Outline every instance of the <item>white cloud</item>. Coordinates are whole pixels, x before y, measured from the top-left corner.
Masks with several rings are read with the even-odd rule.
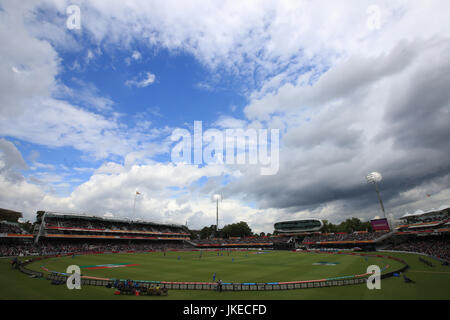
[[[388,52],[402,39],[428,38],[437,34],[448,34],[450,30],[446,13],[450,8],[450,3],[439,1],[391,1],[351,0],[344,2],[322,1],[260,1],[256,2],[216,1],[191,1],[181,3],[175,0],[161,1],[140,1],[126,2],[115,0],[105,2],[98,0],[80,1],[83,13],[83,28],[91,34],[95,43],[103,41],[107,43],[121,44],[127,48],[135,41],[175,51],[181,50],[191,54],[204,64],[212,68],[249,76],[257,83],[264,84],[267,77],[277,76],[282,70],[287,78],[309,65],[319,70],[331,65],[337,60],[350,54],[361,53],[370,56]],[[367,21],[372,18],[366,9],[375,4],[379,8],[381,25],[379,30],[369,28]],[[62,7],[69,1],[60,1],[58,7]]]
[[[132,55],[131,57],[135,60],[140,60],[141,58],[141,53],[137,51],[133,51]]]
[[[223,129],[231,128],[229,129],[238,128],[244,128],[247,126],[247,122],[244,120],[239,119],[228,116],[220,116],[219,118],[213,125]]]
[[[142,56],[140,52],[136,50],[134,50],[131,56],[126,58],[125,59],[126,64],[129,65],[131,64],[132,60],[137,61],[141,60]]]
[[[137,198],[135,218],[139,217],[146,220],[180,224],[188,223],[190,228],[198,229],[215,223],[215,204],[211,199],[211,195],[221,191],[222,186],[220,180],[223,174],[232,174],[227,168],[216,166],[198,167],[190,165],[179,165],[156,163],[140,165],[122,165],[114,162],[104,163],[89,179],[66,196],[58,196],[51,190],[44,190],[45,186],[38,185],[22,180],[11,181],[5,178],[4,172],[0,174],[0,200],[2,206],[24,212],[25,218],[33,220],[37,210],[51,210],[77,212],[85,212],[101,216],[108,212],[117,217],[131,217],[136,188],[143,195]],[[248,205],[245,197],[228,194],[227,188],[220,206],[220,226],[245,220],[255,232],[273,232],[273,224],[277,221],[305,218],[313,216],[338,222],[348,214],[348,203],[344,201],[334,201],[312,210],[308,209],[290,212],[284,209],[267,208],[259,209]],[[407,190],[397,201],[397,213],[422,208],[438,207],[448,199],[449,190],[441,187],[447,183],[448,177],[429,185],[425,184],[418,189]],[[64,190],[69,186],[57,175],[43,174],[42,177],[56,189]],[[358,217],[373,217],[379,208],[357,213]],[[196,182],[203,177],[208,177],[208,185],[201,187],[196,186]],[[19,156],[17,149],[11,148],[7,154]],[[426,193],[432,193],[432,198],[426,197]]]
[[[134,86],[139,88],[143,88],[148,86],[153,83],[154,83],[156,77],[155,76],[155,75],[150,72],[146,72],[144,76],[145,77],[140,76],[141,80],[134,79],[132,80],[127,80],[125,83],[125,85],[130,87]]]
[[[74,87],[69,87],[62,84],[59,84],[54,93],[53,96],[61,100],[65,100],[70,99],[76,101],[77,105],[84,107],[89,110],[106,113],[106,112],[110,113],[113,109],[114,102],[110,98],[104,97],[100,95],[99,91],[94,84],[75,78],[72,78],[72,82],[74,83]]]
[[[255,126],[266,125],[283,129],[284,135],[279,176],[262,178],[245,167],[226,188],[213,178],[221,175],[223,168],[179,166],[155,163],[143,156],[143,150],[167,150],[167,142],[156,144],[137,128],[126,127],[113,115],[107,116],[97,113],[112,108],[112,101],[87,88],[83,101],[95,107],[91,109],[70,104],[57,94],[61,87],[55,80],[61,71],[61,62],[57,50],[73,48],[88,62],[102,52],[82,49],[68,30],[58,28],[70,1],[51,1],[39,2],[3,1],[0,13],[0,134],[51,147],[70,146],[99,158],[120,154],[125,163],[107,162],[95,171],[88,181],[80,185],[68,197],[58,197],[23,179],[20,174],[23,160],[5,139],[1,145],[8,150],[0,159],[0,201],[6,206],[33,214],[36,208],[85,211],[99,213],[110,212],[129,217],[133,193],[137,187],[144,193],[137,207],[137,213],[147,218],[181,223],[190,218],[195,228],[212,223],[215,210],[206,193],[223,187],[226,198],[223,204],[223,223],[247,220],[255,230],[270,231],[273,220],[310,215],[336,219],[352,214],[373,216],[376,205],[368,205],[364,177],[368,171],[379,170],[392,181],[386,180],[386,205],[394,210],[403,210],[407,202],[424,209],[432,199],[419,200],[423,190],[436,189],[437,199],[448,199],[448,179],[432,180],[436,176],[446,177],[448,146],[442,138],[448,138],[448,59],[449,53],[446,35],[450,34],[448,19],[450,1],[377,1],[381,14],[381,29],[374,30],[367,27],[367,9],[374,1],[260,1],[256,2],[210,1],[82,1],[82,30],[93,43],[118,46],[128,49],[137,41],[150,47],[187,52],[218,75],[222,73],[246,77],[244,90],[250,101],[244,110],[247,120],[223,116],[214,124],[223,127]],[[33,10],[43,4],[62,13],[62,17],[40,23]],[[156,75],[147,72],[125,84],[142,88],[154,83]],[[200,191],[191,185],[203,176],[209,177],[207,186]],[[67,187],[58,176],[42,175],[48,181]],[[407,186],[395,185],[407,178],[416,179]],[[140,60],[142,55],[135,50],[129,59]],[[178,193],[168,188],[192,186]],[[258,210],[245,204],[257,200]],[[18,168],[14,168],[8,157],[13,157]],[[80,69],[79,62],[74,62],[73,69]],[[150,122],[140,124],[147,129]]]
[[[210,84],[206,82],[199,82],[195,84],[195,88],[196,88],[207,91],[213,91],[214,89],[214,87]]]
[[[28,21],[33,19],[32,9],[41,3],[20,3],[13,1],[7,1],[1,4],[3,8],[0,12],[0,40],[2,44],[0,51],[2,57],[0,64],[0,135],[13,137],[41,145],[56,147],[70,146],[98,159],[114,154],[122,156],[137,148],[140,143],[144,144],[152,139],[143,131],[130,129],[118,121],[117,113],[112,112],[113,100],[100,96],[94,86],[88,83],[78,82],[79,90],[75,96],[73,89],[64,86],[55,80],[61,69],[61,61],[56,50],[50,41],[39,37],[31,31]],[[139,85],[144,86],[155,80],[150,73]],[[81,106],[76,106],[64,100],[76,96]],[[93,51],[89,49],[90,57],[102,53],[98,48]],[[14,29],[14,37],[9,31]],[[107,115],[98,114],[107,112]]]
[[[117,217],[132,217],[133,196],[137,188],[143,195],[137,198],[135,217],[140,217],[146,220],[180,224],[184,224],[187,219],[190,227],[196,229],[215,223],[215,206],[210,197],[219,186],[214,184],[210,185],[206,195],[194,185],[201,177],[218,178],[225,174],[230,174],[229,170],[221,166],[208,166],[200,168],[192,165],[179,165],[156,163],[141,165],[123,165],[113,162],[108,162],[99,167],[88,180],[77,187],[67,196],[56,196],[55,190],[65,190],[70,186],[63,182],[61,175],[43,172],[38,174],[38,178],[42,180],[40,184],[28,182],[23,179],[17,179],[13,181],[6,179],[6,170],[0,171],[0,201],[3,206],[24,212],[25,218],[33,220],[37,210],[52,210],[86,212],[98,215],[102,215],[108,212]],[[220,225],[242,221],[248,221],[255,231],[262,231],[271,232],[271,226],[279,210],[267,210],[263,211],[247,206],[238,199],[226,199],[221,203],[220,216]],[[6,164],[12,162],[17,163],[21,157],[20,153],[9,141],[3,140],[5,160]],[[8,166],[8,171],[17,170]],[[50,189],[46,191],[48,185],[52,185]]]

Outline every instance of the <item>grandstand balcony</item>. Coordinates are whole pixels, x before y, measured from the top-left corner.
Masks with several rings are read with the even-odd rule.
[[[277,234],[289,234],[291,235],[300,234],[308,232],[316,232],[321,230],[323,226],[323,222],[319,219],[312,218],[310,219],[305,219],[289,221],[284,221],[278,222],[274,224],[274,232]]]
[[[190,240],[190,235],[185,227],[180,225],[163,224],[141,221],[133,221],[125,219],[116,219],[76,214],[70,214],[49,212],[45,212],[40,219],[41,226],[39,229],[37,237],[52,238],[81,239],[103,239],[118,240],[122,239],[129,240]]]
[[[132,230],[124,229],[126,230],[116,229],[111,229],[89,228],[66,227],[50,226],[46,225],[45,228],[47,230],[71,231],[86,232],[93,232],[112,233],[125,234],[123,233],[130,234],[136,234],[159,235],[168,235],[185,236],[189,236],[189,233],[181,232],[168,232],[152,231],[136,230]]]
[[[450,218],[449,216],[450,208],[447,208],[440,211],[432,211],[423,213],[421,212],[413,214],[407,214],[402,217],[404,223],[396,228],[396,235],[416,235],[439,234],[444,234],[450,232]]]

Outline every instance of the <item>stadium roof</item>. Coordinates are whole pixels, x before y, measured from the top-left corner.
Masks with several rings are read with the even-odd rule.
[[[436,213],[440,213],[445,210],[448,209],[450,209],[450,206],[442,206],[437,210],[433,208],[430,210],[425,212],[422,210],[417,210],[413,213],[405,213],[401,218],[413,217],[414,216],[419,216]]]
[[[18,222],[18,219],[22,217],[22,214],[23,213],[12,210],[0,208],[0,220],[3,220],[11,222]]]
[[[274,222],[276,223],[293,222],[306,221],[311,220],[318,221],[322,221],[322,219],[316,218],[303,218],[299,219],[289,220],[285,220]]]

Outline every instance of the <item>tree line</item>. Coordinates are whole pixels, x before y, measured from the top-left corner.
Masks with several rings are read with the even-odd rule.
[[[321,230],[322,233],[332,233],[343,232],[350,233],[356,231],[365,231],[372,232],[372,227],[370,221],[364,222],[358,218],[352,217],[353,218],[347,219],[339,224],[334,224],[326,220],[322,220],[324,224],[323,228]]]
[[[247,223],[248,222],[240,221],[241,222],[226,225],[221,229],[216,232],[216,225],[207,226],[203,227],[200,231],[194,231],[190,230],[191,234],[191,239],[199,239],[220,238],[241,237],[262,236],[266,236],[264,232],[258,234],[254,233]],[[272,234],[268,233],[267,236],[269,236]]]

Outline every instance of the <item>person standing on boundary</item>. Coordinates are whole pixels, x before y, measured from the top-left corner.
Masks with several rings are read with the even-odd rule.
[[[218,291],[221,292],[222,292],[222,280],[220,280],[216,283],[218,283]]]

